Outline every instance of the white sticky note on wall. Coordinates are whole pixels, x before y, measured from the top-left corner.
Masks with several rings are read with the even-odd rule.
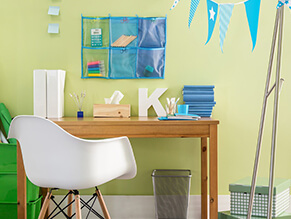
[[[47,82],[46,78],[47,78],[46,70],[41,69],[39,70],[34,70],[33,75],[33,88],[34,108],[34,115],[40,116],[42,117],[46,117],[46,113],[47,103],[46,105],[47,97],[46,99],[47,91],[46,93],[47,87]]]
[[[66,72],[62,70],[47,70],[47,118],[60,118],[64,116],[64,94],[65,78]]]
[[[54,33],[55,34],[59,33],[59,24],[57,23],[52,23],[48,25],[48,33]]]
[[[58,16],[59,15],[60,7],[58,6],[49,6],[48,14],[51,15]]]

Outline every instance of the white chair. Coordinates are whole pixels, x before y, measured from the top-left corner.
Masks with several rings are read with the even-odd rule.
[[[52,197],[52,189],[55,188],[69,190],[69,194],[74,193],[75,199],[76,209],[76,218],[80,219],[81,215],[80,202],[89,209],[88,216],[91,211],[100,218],[103,218],[87,203],[79,197],[78,189],[83,189],[96,187],[95,200],[98,199],[105,218],[109,219],[110,217],[100,192],[97,187],[102,184],[114,179],[129,179],[135,177],[136,173],[136,164],[131,145],[127,137],[123,137],[100,140],[86,140],[73,136],[51,121],[40,117],[23,115],[15,117],[11,123],[8,138],[16,138],[20,144],[26,174],[29,180],[34,184],[40,187],[47,188],[51,188],[45,199],[39,218],[43,218],[48,207],[49,201]],[[58,205],[57,208],[62,209]],[[63,208],[62,213],[65,214]]]

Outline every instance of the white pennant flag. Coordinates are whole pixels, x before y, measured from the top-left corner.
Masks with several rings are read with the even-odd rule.
[[[170,10],[174,9],[179,2],[181,0],[174,0],[174,2],[171,8],[170,9]]]
[[[223,53],[223,47],[224,41],[228,28],[234,5],[235,4],[220,4],[219,6],[220,8],[219,15],[219,19],[220,27],[219,25],[220,35],[220,44],[221,50]]]

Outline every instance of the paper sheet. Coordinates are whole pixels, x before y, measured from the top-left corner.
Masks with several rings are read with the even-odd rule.
[[[48,33],[51,33],[55,34],[59,33],[59,24],[57,23],[51,23],[53,24],[49,24],[48,27]]]
[[[58,16],[59,15],[60,7],[58,6],[49,6],[48,14],[51,15]]]

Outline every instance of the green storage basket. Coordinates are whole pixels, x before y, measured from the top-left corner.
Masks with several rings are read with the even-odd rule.
[[[11,219],[17,219],[17,202],[0,202],[0,218]],[[41,202],[42,196],[39,197],[39,198],[33,201],[27,202],[27,219],[37,219],[39,215],[41,207]]]
[[[17,143],[16,139],[9,139],[9,144],[0,143],[0,202],[17,202]],[[8,110],[4,104],[0,102],[0,119],[6,136],[8,135],[10,124],[12,120],[11,116]],[[35,200],[39,197],[39,188],[33,184],[27,179],[27,201],[29,202]],[[2,215],[0,214],[1,219]]]
[[[17,159],[16,146],[16,142],[14,145],[13,143],[11,144],[0,143],[0,172],[15,172],[16,174],[17,168]]]
[[[8,110],[4,104],[2,103],[0,103],[0,119],[2,123],[6,136],[7,135],[9,131],[10,124],[12,120],[11,116]]]
[[[17,170],[17,164],[16,149],[17,143],[16,139],[8,139],[9,144],[1,143],[0,144],[0,172],[16,172]],[[0,102],[0,118],[4,131],[4,133],[7,137],[9,130],[10,124],[12,120],[11,116],[8,110],[4,104]]]
[[[4,172],[0,173],[0,202],[17,202],[17,174],[15,173]],[[27,179],[27,202],[29,202],[35,200],[39,197],[39,187],[33,184]]]
[[[12,120],[12,118],[8,110],[4,104],[2,103],[0,103],[0,119],[2,123],[6,136],[8,135],[10,124]],[[18,143],[17,142],[16,139],[9,139],[8,142],[14,144]]]

